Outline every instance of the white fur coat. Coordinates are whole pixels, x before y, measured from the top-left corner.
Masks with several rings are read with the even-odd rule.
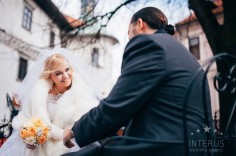
[[[51,84],[49,81],[41,79],[38,81],[34,88],[30,98],[29,103],[23,104],[22,109],[19,113],[13,120],[12,125],[14,129],[19,130],[20,127],[28,118],[35,117],[43,118],[47,122],[51,124],[52,128],[52,132],[51,137],[46,144],[38,147],[34,150],[27,150],[27,155],[38,156],[51,156],[53,155],[58,156],[64,153],[68,152],[69,149],[64,146],[62,141],[63,135],[63,129],[69,126],[72,126],[74,122],[80,118],[80,117],[98,104],[98,101],[94,98],[93,98],[90,90],[84,83],[79,76],[74,73],[71,88],[63,94],[61,98],[57,101],[57,105],[58,105],[56,110],[55,115],[51,121],[48,114],[46,101],[47,101],[48,94]]]

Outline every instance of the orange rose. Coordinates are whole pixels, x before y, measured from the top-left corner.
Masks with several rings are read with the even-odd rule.
[[[29,127],[28,130],[29,135],[32,136],[36,136],[36,128],[34,127]]]
[[[43,136],[38,137],[37,140],[39,144],[45,144],[47,141],[47,137],[43,135]]]
[[[47,136],[49,131],[49,127],[48,129],[47,127],[43,129],[43,135]]]
[[[25,143],[30,144],[45,144],[47,142],[51,128],[47,125],[43,123],[43,120],[35,118],[31,118],[30,121],[26,122],[23,126],[20,131],[20,136],[23,140]]]
[[[21,129],[20,132],[20,137],[24,139],[27,137],[28,137],[28,131],[25,129]]]

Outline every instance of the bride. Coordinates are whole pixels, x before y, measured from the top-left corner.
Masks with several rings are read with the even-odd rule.
[[[94,97],[91,89],[84,79],[83,73],[79,69],[78,62],[74,61],[70,53],[64,49],[54,49],[39,53],[42,54],[28,74],[15,94],[15,98],[17,99],[17,103],[21,103],[21,108],[19,113],[12,121],[13,133],[7,140],[0,149],[0,156],[50,156],[54,155],[57,156],[80,149],[77,145],[71,149],[65,147],[62,141],[64,128],[70,126],[84,114],[99,103]],[[26,121],[32,117],[41,118],[51,125],[51,134],[46,144],[36,146],[25,144],[21,138],[19,132],[20,128]]]

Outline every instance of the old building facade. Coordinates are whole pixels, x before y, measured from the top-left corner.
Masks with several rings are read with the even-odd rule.
[[[4,118],[4,116],[9,116],[9,110],[6,103],[6,93],[12,95],[13,91],[17,88],[24,78],[25,76],[32,66],[41,50],[56,47],[63,47],[73,52],[78,59],[83,61],[93,68],[91,76],[96,82],[95,75],[104,74],[106,79],[107,84],[104,84],[104,91],[103,89],[104,96],[107,95],[112,85],[111,81],[112,61],[112,46],[119,42],[117,39],[108,33],[101,33],[100,37],[94,42],[89,43],[88,41],[93,40],[95,32],[94,30],[89,33],[85,32],[76,36],[72,36],[81,23],[72,22],[69,17],[60,12],[54,3],[50,0],[8,0],[6,1],[0,1],[0,71],[1,75],[0,82],[0,120]],[[81,46],[86,45],[88,46]]]
[[[189,49],[190,51],[196,58],[199,62],[201,64],[207,59],[213,56],[213,54],[208,42],[208,41],[203,30],[194,13],[193,13],[188,17],[179,22],[175,25],[176,29],[176,35],[177,39],[181,41],[185,47]],[[215,75],[217,71],[215,64],[214,66],[210,71],[208,75],[208,79],[210,88],[212,108],[212,113],[215,114],[215,112],[219,113],[219,101],[218,94],[214,88],[213,82],[213,78]],[[224,17],[223,16],[223,10],[222,3],[217,3],[216,2],[215,7],[212,11],[220,24],[223,24]]]

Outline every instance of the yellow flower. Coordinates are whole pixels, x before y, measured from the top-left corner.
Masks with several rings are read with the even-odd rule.
[[[34,126],[38,127],[42,127],[43,125],[43,123],[41,119],[35,119],[33,122]]]

